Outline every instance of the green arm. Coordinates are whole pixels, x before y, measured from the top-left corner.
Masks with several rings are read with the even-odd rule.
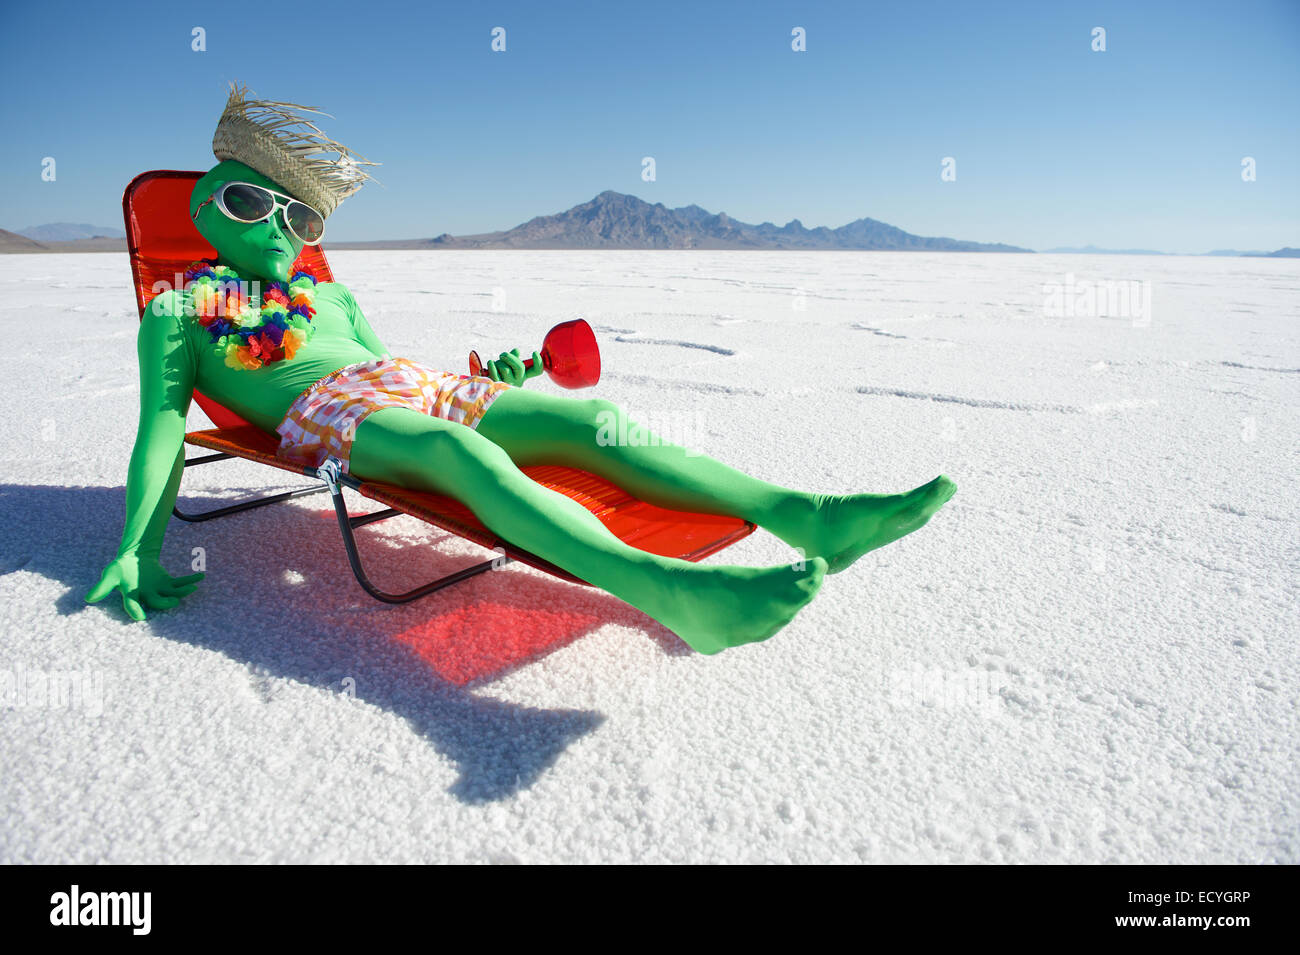
[[[128,471],[127,494],[127,518],[118,556],[134,552],[156,557],[160,554],[163,536],[178,491],[183,464],[183,444],[186,416],[194,389],[195,371],[182,323],[186,318],[179,313],[174,294],[155,297],[142,319],[137,338],[140,385],[140,410],[137,436]]]
[[[136,440],[129,465],[126,493],[126,520],[117,556],[106,568],[98,584],[87,594],[87,601],[96,602],[115,589],[120,590],[127,613],[136,620],[144,619],[144,606],[160,609],[176,605],[180,597],[192,591],[202,573],[174,579],[162,569],[159,559],[163,538],[183,474],[185,421],[195,382],[195,357],[191,351],[183,323],[187,320],[179,307],[175,293],[167,292],[154,298],[144,316],[136,339],[140,374],[140,413]]]

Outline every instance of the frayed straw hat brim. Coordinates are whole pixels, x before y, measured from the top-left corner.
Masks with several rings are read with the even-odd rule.
[[[248,90],[232,83],[230,96],[213,138],[213,153],[220,160],[232,159],[243,163],[274,181],[295,197],[329,216],[344,199],[358,191],[365,182],[374,179],[362,167],[375,165],[324,134],[315,124],[298,114],[303,112],[327,115],[315,108],[289,103],[246,99]]]

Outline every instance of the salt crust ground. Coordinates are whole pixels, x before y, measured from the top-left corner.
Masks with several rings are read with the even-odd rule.
[[[208,580],[179,608],[133,625],[112,602],[88,608],[81,598],[116,547],[136,411],[135,312],[124,255],[0,256],[0,321],[11,362],[1,381],[0,592],[5,672],[24,679],[0,713],[0,859],[12,862],[724,861],[797,862],[1300,862],[1300,729],[1297,725],[1297,563],[1300,268],[1294,262],[1239,259],[829,253],[342,253],[331,258],[393,351],[459,370],[469,348],[531,350],[554,322],[581,315],[597,326],[607,369],[598,391],[664,434],[772,481],[828,492],[904,490],[947,472],[960,492],[928,527],[829,579],[820,597],[775,639],[708,658],[611,596],[512,566],[405,609],[377,605],[355,586],[322,499],[169,532],[164,560],[182,573],[197,546],[206,550]],[[366,552],[391,565],[385,581],[400,587],[483,552],[404,519],[362,531]],[[1152,313],[1047,315],[1048,284],[1147,281]],[[191,501],[231,497],[277,477],[237,463],[191,474],[182,491]],[[75,670],[104,687],[61,706],[42,705],[31,681]],[[760,532],[728,552],[726,560],[769,565],[790,558],[781,542]]]

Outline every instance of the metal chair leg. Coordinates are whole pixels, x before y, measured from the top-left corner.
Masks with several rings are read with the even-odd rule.
[[[389,604],[407,603],[429,594],[510,562],[511,558],[504,555],[476,564],[399,594],[390,593],[379,589],[371,582],[362,565],[353,529],[400,513],[392,509],[386,511],[354,516],[349,515],[343,495],[343,481],[340,466],[336,460],[330,458],[317,472],[330,492],[350,565],[358,582],[372,597]]]
[[[178,505],[173,507],[173,515],[184,521],[193,523],[202,522],[267,505],[305,496],[322,493],[328,490],[328,486],[323,485],[293,490],[255,498],[200,513],[186,513],[181,511]],[[236,456],[223,452],[186,459],[185,468],[232,458]]]

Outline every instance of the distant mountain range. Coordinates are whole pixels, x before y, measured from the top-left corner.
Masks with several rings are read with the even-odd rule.
[[[509,230],[462,236],[443,234],[433,238],[350,242],[326,240],[328,249],[539,249],[866,250],[1030,253],[1034,250],[1003,244],[918,236],[874,219],[861,218],[835,229],[822,226],[807,229],[797,218],[780,227],[768,222],[754,225],[730,218],[726,213],[711,213],[697,205],[669,209],[661,203],[651,204],[635,196],[607,190],[591,200],[554,215],[536,217]],[[79,223],[54,223],[26,228],[17,233],[0,230],[0,252],[125,251],[125,238],[122,229]],[[1047,253],[1145,255],[1169,254],[1143,249],[1112,250],[1089,246],[1052,248]],[[1285,248],[1272,252],[1212,251],[1205,255],[1300,258],[1300,249]]]
[[[796,219],[781,227],[769,222],[755,225],[732,219],[725,213],[713,214],[697,205],[671,209],[660,203],[651,204],[635,196],[606,190],[591,200],[554,215],[536,217],[510,230],[463,236],[444,235],[400,247],[462,249],[743,249],[825,250],[830,249],[1013,252],[1032,251],[1009,245],[917,236],[876,220],[862,218],[835,229],[820,227],[809,229]],[[399,247],[386,243],[353,243],[357,247]]]
[[[47,248],[38,242],[16,233],[0,229],[0,252],[44,252]]]
[[[81,223],[51,223],[18,230],[17,234],[39,242],[49,242],[70,241],[95,238],[125,238],[125,233],[121,227],[104,227]]]
[[[1081,247],[1061,247],[1044,250],[1045,253],[1133,255],[1181,255],[1187,253],[1169,253],[1153,250],[1131,249],[1117,250],[1100,248],[1092,245]],[[1288,247],[1273,252],[1228,250],[1215,250],[1201,254],[1206,256],[1219,257],[1264,257],[1287,258],[1300,257],[1300,250]]]
[[[125,252],[127,248],[125,237],[107,238],[98,235],[94,237],[69,240],[54,240],[38,241],[21,234],[0,229],[0,253],[93,252]]]

